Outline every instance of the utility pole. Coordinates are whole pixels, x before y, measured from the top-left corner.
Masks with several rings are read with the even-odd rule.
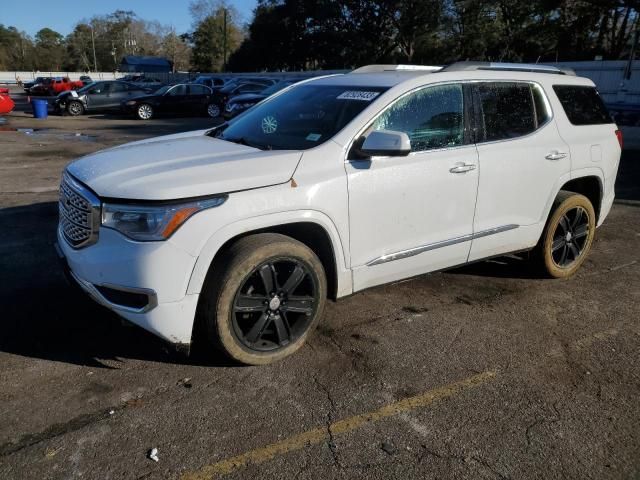
[[[224,72],[226,71],[227,55],[227,10],[225,7],[223,10],[223,60],[222,71]]]
[[[98,70],[97,66],[96,53],[95,47],[94,32],[93,26],[91,26],[91,36],[93,53],[94,65],[94,71],[97,72]]]

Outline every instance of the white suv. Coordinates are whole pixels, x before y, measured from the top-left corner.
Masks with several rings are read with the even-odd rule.
[[[459,63],[446,67],[367,66],[348,74],[311,79],[287,88],[217,128],[138,141],[92,154],[69,164],[61,179],[59,249],[71,276],[94,299],[134,323],[185,349],[198,339],[208,342],[241,363],[263,365],[297,351],[320,320],[326,299],[342,297],[373,286],[498,255],[529,250],[550,277],[563,278],[572,275],[586,258],[596,230],[611,209],[622,139],[590,80],[550,66],[511,64]]]

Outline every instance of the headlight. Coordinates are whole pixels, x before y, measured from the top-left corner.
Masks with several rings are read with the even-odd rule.
[[[129,100],[131,101],[127,101],[126,104],[128,106],[132,106],[136,104],[137,102],[134,100]]]
[[[225,202],[227,196],[220,196],[209,199],[179,204],[159,205],[132,205],[105,203],[102,207],[102,226],[117,230],[129,238],[140,241],[156,241],[168,239],[189,217],[202,210],[216,207]]]

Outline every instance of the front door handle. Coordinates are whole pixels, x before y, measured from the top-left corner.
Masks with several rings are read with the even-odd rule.
[[[464,173],[476,169],[476,165],[472,164],[457,164],[457,165],[453,167],[448,170],[452,173]]]
[[[559,160],[565,158],[567,155],[567,153],[558,151],[553,151],[549,153],[544,157],[548,160]]]

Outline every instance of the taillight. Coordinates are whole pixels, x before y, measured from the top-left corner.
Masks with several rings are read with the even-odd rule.
[[[615,132],[615,134],[619,143],[621,150],[623,147],[623,134],[621,130],[617,129]]]

